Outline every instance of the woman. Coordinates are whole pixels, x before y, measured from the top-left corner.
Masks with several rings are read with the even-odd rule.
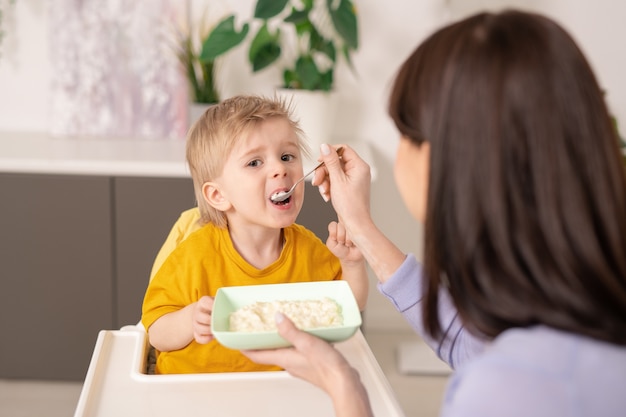
[[[626,407],[626,269],[626,183],[615,132],[600,88],[586,60],[570,36],[554,22],[536,14],[508,11],[497,14],[478,14],[439,30],[418,47],[399,70],[391,94],[389,112],[402,136],[395,166],[396,181],[404,202],[414,217],[425,224],[424,274],[412,255],[405,256],[376,229],[369,214],[369,168],[350,148],[343,153],[344,164],[326,147],[321,150],[329,174],[318,173],[315,179],[322,193],[331,198],[353,244],[360,248],[380,280],[379,289],[388,296],[402,314],[456,370],[446,393],[441,414],[448,416],[622,416]],[[292,349],[244,352],[255,362],[276,364],[324,389],[333,399],[337,417],[372,415],[366,393],[356,373],[332,346],[294,328],[289,320],[278,316],[280,334],[295,345]]]

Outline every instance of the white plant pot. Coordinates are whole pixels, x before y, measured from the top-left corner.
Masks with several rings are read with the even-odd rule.
[[[209,104],[193,102],[190,102],[188,108],[188,129],[197,121],[199,117],[203,115],[206,110],[214,104]]]
[[[334,121],[336,110],[336,94],[332,92],[301,90],[287,89],[280,88],[275,91],[279,97],[284,97],[288,102],[291,101],[294,111],[294,115],[303,131],[311,150],[311,160],[316,161],[319,154],[319,148],[322,143],[333,143]]]

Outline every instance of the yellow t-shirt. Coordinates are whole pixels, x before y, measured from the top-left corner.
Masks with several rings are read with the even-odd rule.
[[[170,231],[165,241],[156,256],[152,268],[150,276],[150,281],[153,279],[156,273],[173,250],[184,240],[195,231],[199,230],[202,226],[200,213],[198,207],[195,207],[182,212],[174,225]]]
[[[341,267],[339,261],[314,233],[299,225],[294,224],[284,229],[284,246],[280,257],[272,265],[260,270],[247,263],[234,248],[227,229],[217,227],[209,223],[180,243],[165,261],[148,286],[144,300],[142,312],[142,323],[147,330],[162,315],[176,311],[196,301],[204,295],[215,296],[218,288],[228,286],[267,284],[293,282],[326,281],[341,279]],[[238,351],[226,348],[214,340],[203,346],[193,341],[183,349],[158,353],[156,373],[193,373],[278,370],[278,367],[255,364]]]

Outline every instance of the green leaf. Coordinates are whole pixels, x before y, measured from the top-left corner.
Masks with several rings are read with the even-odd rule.
[[[308,33],[312,33],[315,29],[311,21],[307,19],[306,20],[302,20],[294,23],[295,29],[296,29],[296,33],[299,38],[302,38],[304,34]]]
[[[259,49],[257,54],[254,58],[250,60],[252,64],[253,68],[253,72],[257,72],[267,67],[277,60],[280,55],[281,51],[279,44],[268,44],[263,47]]]
[[[332,89],[333,81],[333,71],[334,70],[330,69],[325,73],[321,74],[320,81],[317,89],[325,91],[329,91]]]
[[[295,24],[308,21],[309,19],[309,15],[308,17],[309,11],[307,10],[297,10],[294,8],[289,16],[288,16],[283,20],[288,23],[293,23]]]
[[[319,83],[320,82],[321,74],[312,57],[308,56],[304,56],[299,58],[296,62],[295,72],[300,82],[302,89],[309,90],[314,90]]]
[[[335,46],[333,42],[322,37],[317,30],[311,31],[310,40],[310,50],[320,52],[326,55],[332,62],[336,62],[336,50]]]
[[[298,89],[300,88],[300,84],[298,81],[296,73],[292,70],[286,69],[283,74],[283,80],[284,82],[283,87],[286,88]]]
[[[247,35],[249,28],[248,22],[244,24],[240,32],[236,32],[234,25],[234,15],[230,15],[221,21],[211,32],[208,37],[204,40],[200,56],[200,60],[204,62],[215,60],[218,57],[241,43]]]
[[[348,65],[353,72],[356,72],[355,68],[351,59],[350,53],[350,49],[346,46],[344,45],[342,48],[342,54],[346,60],[348,64]]]
[[[348,46],[352,49],[358,49],[358,36],[357,19],[355,7],[350,0],[341,0],[340,3],[336,9],[332,9],[333,0],[326,0],[327,6],[336,30]]]
[[[254,17],[266,20],[275,16],[282,12],[287,4],[289,0],[257,0],[255,10]]]
[[[278,30],[273,34],[270,33],[266,22],[258,31],[251,43],[248,56],[249,60],[253,67],[253,72],[260,71],[268,66],[278,59],[281,53],[280,40],[280,31]]]
[[[296,67],[291,70],[285,70],[283,74],[284,86],[285,88],[309,90],[331,91],[333,83],[333,70],[330,69],[324,73],[321,73],[310,56],[305,57],[301,57],[296,63]]]

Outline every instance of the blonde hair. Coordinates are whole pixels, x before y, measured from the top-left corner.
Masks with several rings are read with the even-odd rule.
[[[271,118],[283,118],[288,121],[295,132],[300,150],[305,156],[310,154],[304,135],[297,121],[293,117],[292,103],[278,97],[270,98],[251,95],[239,95],[223,101],[210,107],[192,126],[187,135],[186,156],[193,181],[195,194],[201,217],[201,222],[205,224],[210,222],[220,227],[226,227],[227,223],[224,213],[214,208],[204,199],[202,189],[204,184],[220,176],[223,170],[225,161],[234,147],[241,139],[245,139],[252,130],[260,123]]]

